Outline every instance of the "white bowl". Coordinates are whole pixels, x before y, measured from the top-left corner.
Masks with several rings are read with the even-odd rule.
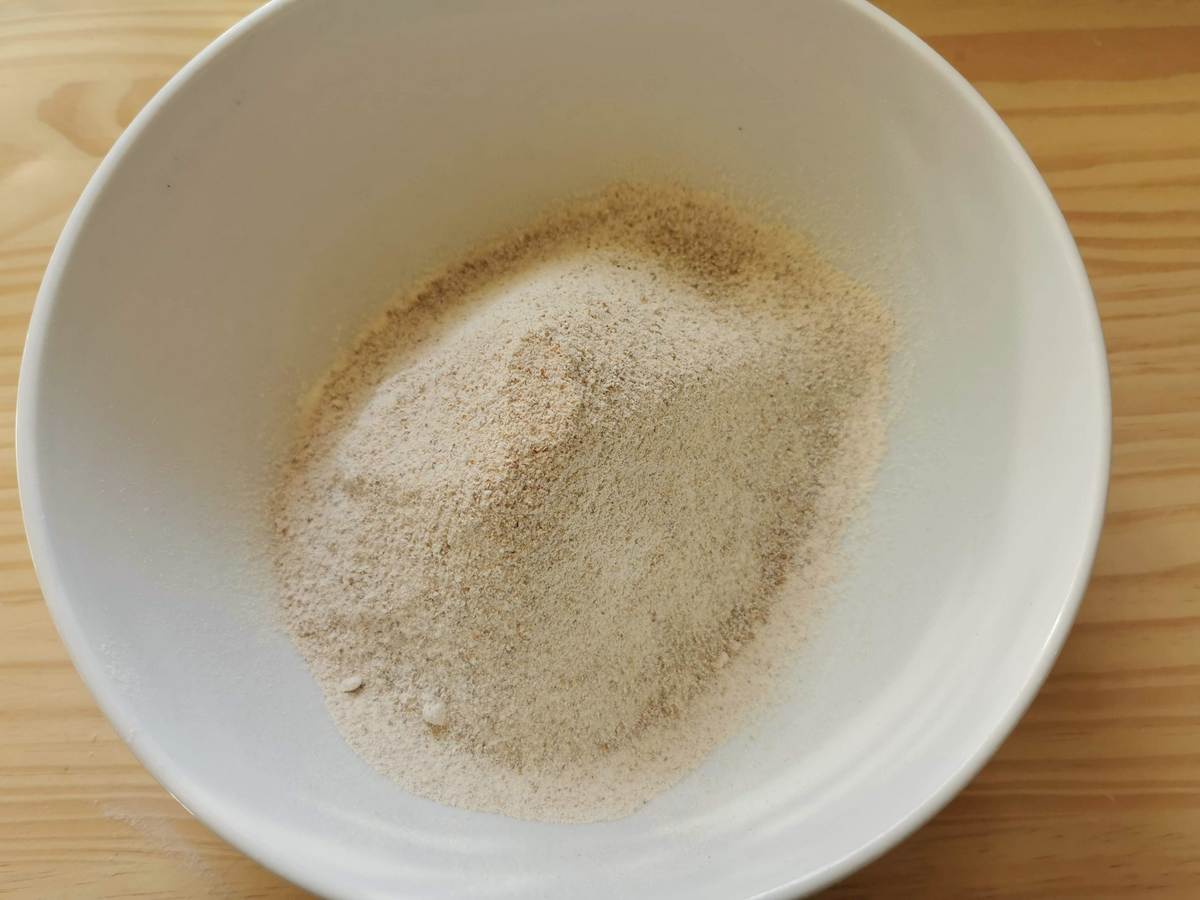
[[[996,116],[946,62],[865,2],[521,2],[515,4],[300,0],[268,4],[200,54],[150,103],[102,164],[65,228],[38,298],[21,373],[17,438],[21,495],[30,544],[46,597],[75,662],[113,723],[154,775],[206,823],[269,867],[322,894],[368,897],[785,897],[824,886],[893,845],[945,803],[993,752],[1036,692],[1066,634],[1088,575],[1104,504],[1109,444],[1109,404],[1102,338],[1084,271],[1065,224],[1034,167]],[[899,307],[907,338],[895,372],[901,395],[883,471],[866,520],[850,539],[854,563],[795,673],[788,697],[676,787],[623,821],[579,826],[540,824],[451,809],[409,795],[371,771],[341,741],[299,656],[272,623],[262,580],[262,483],[287,438],[296,393],[328,365],[339,346],[407,279],[553,200],[634,171],[770,199],[849,270],[876,283]]]

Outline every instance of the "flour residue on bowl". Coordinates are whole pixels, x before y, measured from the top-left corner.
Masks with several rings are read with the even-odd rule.
[[[869,488],[880,454],[894,319],[874,293],[826,264],[800,236],[756,222],[717,198],[676,187],[621,186],[562,208],[466,257],[401,297],[323,382],[275,495],[274,565],[286,624],[323,689],[332,715],[352,748],[414,793],[457,806],[550,821],[590,821],[626,815],[685,775],[769,696],[779,672],[801,650],[806,617],[838,570],[838,542]]]

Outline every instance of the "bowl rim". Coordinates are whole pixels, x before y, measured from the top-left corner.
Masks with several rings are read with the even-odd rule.
[[[139,724],[138,717],[86,637],[59,574],[57,550],[45,524],[35,426],[45,341],[60,286],[77,242],[118,165],[156,117],[190,79],[251,32],[296,4],[298,0],[270,0],[229,27],[171,77],[120,135],[93,173],[62,229],[48,263],[32,311],[19,372],[15,419],[15,446],[18,492],[31,559],[48,609],[74,665],[103,713],[143,766],[182,806],[240,851],[291,882],[322,895],[342,895],[346,886],[287,850],[260,840],[230,811],[175,767],[171,757]],[[907,47],[919,62],[932,68],[966,101],[1022,175],[1055,232],[1075,289],[1070,302],[1079,302],[1094,363],[1088,377],[1096,381],[1097,419],[1103,443],[1092,477],[1086,539],[1068,591],[1025,682],[983,740],[933,793],[889,828],[873,836],[845,856],[758,895],[756,900],[782,900],[811,893],[833,884],[883,855],[931,819],[980,771],[1023,716],[1060,653],[1090,579],[1104,517],[1111,463],[1111,389],[1106,350],[1099,313],[1084,265],[1066,221],[1044,179],[1021,144],[986,100],[950,63],[903,25],[865,0],[837,0]]]

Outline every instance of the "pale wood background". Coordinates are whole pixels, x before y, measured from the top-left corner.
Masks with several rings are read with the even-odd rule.
[[[1113,376],[1115,448],[1109,511],[1095,573],[1077,625],[1049,682],[1016,732],[973,784],[927,827],[877,863],[830,892],[837,897],[1200,897],[1200,1],[1191,0],[887,0],[882,6],[929,41],[977,85],[1019,136],[1047,177],[1075,232],[1100,302]],[[15,485],[12,420],[18,364],[29,313],[48,256],[68,212],[100,158],[143,103],[192,55],[255,4],[233,0],[0,0],[0,513],[0,894],[34,897],[280,897],[300,894],[195,823],[144,771],[104,721],[69,662],[42,603],[24,543]]]

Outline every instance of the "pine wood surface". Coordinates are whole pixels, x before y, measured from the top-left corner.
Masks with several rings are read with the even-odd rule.
[[[1024,143],[1052,187],[1079,243],[1099,302],[1113,377],[1114,455],[1108,512],[1094,575],[1080,617],[1048,682],[1014,734],[970,786],[928,825],[888,855],[828,892],[830,897],[1200,897],[1200,0],[884,0],[882,7],[931,43],[978,87]],[[44,607],[25,544],[15,483],[12,425],[17,373],[28,318],[46,262],[67,215],[101,157],[143,104],[189,58],[256,4],[228,0],[0,0],[0,895],[19,897],[289,897],[303,894],[245,857],[194,820],[145,772],[109,727],[71,665]]]

